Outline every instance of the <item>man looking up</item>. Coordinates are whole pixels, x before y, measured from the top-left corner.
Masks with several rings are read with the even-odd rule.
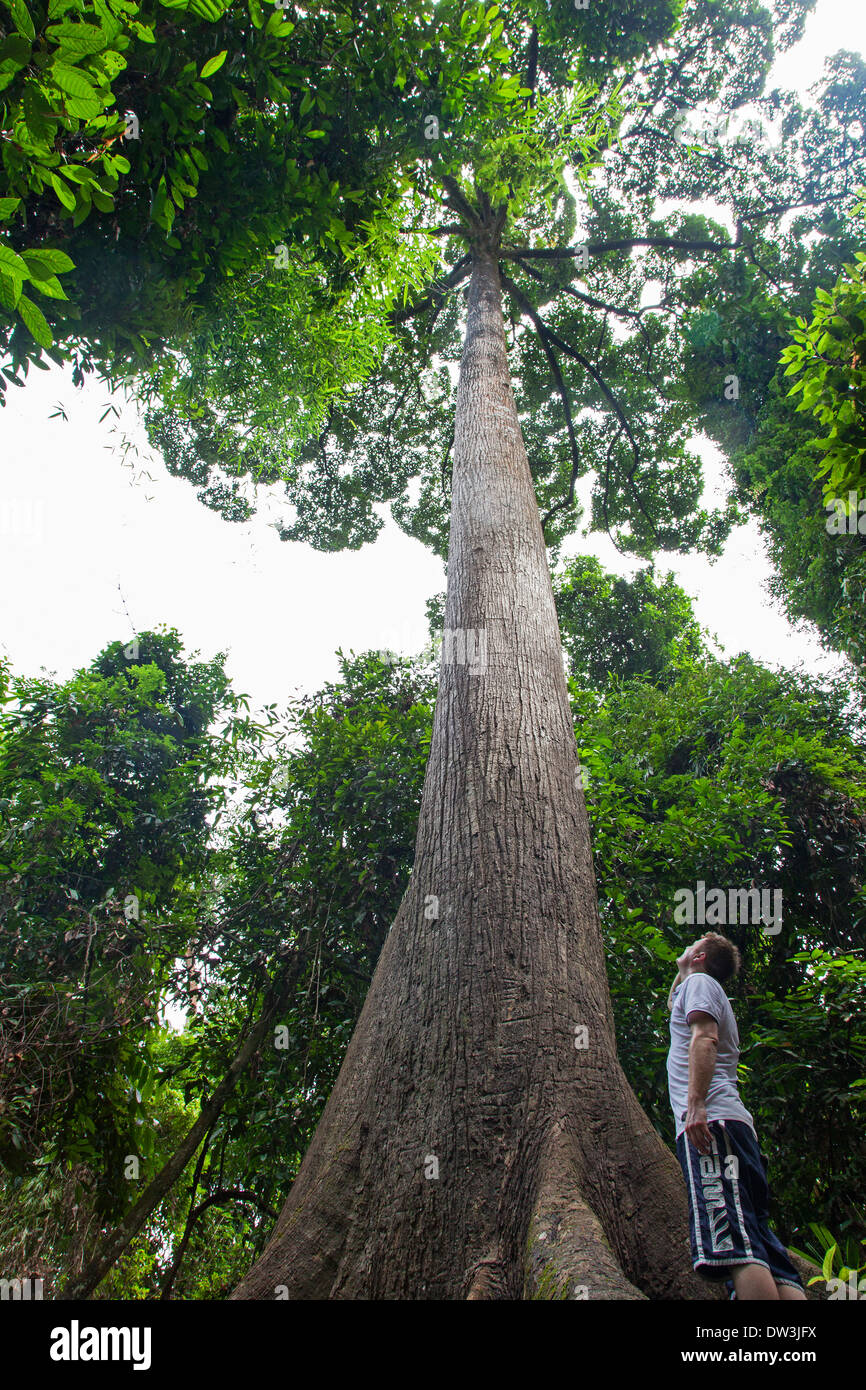
[[[667,1061],[669,1091],[676,1127],[676,1147],[688,1191],[692,1256],[695,1270],[709,1279],[732,1279],[737,1300],[806,1299],[802,1281],[779,1238],[770,1229],[766,1163],[760,1152],[751,1114],[745,1109],[737,1089],[739,1039],[735,1016],[722,984],[740,971],[738,947],[719,933],[709,932],[684,951],[668,998],[671,1043]]]

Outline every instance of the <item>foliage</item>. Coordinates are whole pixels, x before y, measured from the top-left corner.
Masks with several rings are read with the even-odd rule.
[[[3,1203],[6,1223],[28,1225],[36,1202],[45,1240],[20,1246],[20,1258],[55,1275],[67,1271],[131,1199],[126,1155],[138,1155],[142,1185],[158,1171],[228,1067],[282,951],[304,951],[303,965],[268,1049],[264,1047],[211,1128],[199,1157],[158,1208],[102,1289],[101,1296],[151,1296],[164,1286],[194,1210],[174,1297],[224,1296],[270,1229],[264,1215],[280,1205],[306,1150],[363,1002],[364,988],[407,881],[432,716],[432,679],[404,662],[384,665],[375,657],[341,659],[341,683],[297,703],[283,719],[268,710],[265,729],[239,718],[218,659],[208,667],[182,663],[177,638],[143,634],[134,667],[116,646],[93,665],[108,678],[117,707],[147,674],[157,695],[136,714],[149,724],[128,777],[139,797],[131,825],[173,798],[173,830],[162,850],[136,859],[142,919],[124,922],[116,891],[111,897],[113,937],[101,947],[100,892],[95,863],[74,838],[55,841],[50,866],[36,850],[27,875],[30,952],[11,939],[16,984],[6,995],[7,1046],[28,1026],[29,1063],[43,1068],[38,1103],[31,1114],[28,1074],[14,1066],[3,1119],[13,1132]],[[102,771],[106,826],[116,807],[105,765],[113,747],[82,693],[91,689],[88,672],[41,696],[58,715],[56,739],[73,754],[86,747]],[[57,929],[44,899],[74,880],[100,929],[93,937],[89,1000],[81,1003],[81,961],[45,965],[43,945]],[[18,776],[7,812],[10,829],[25,815],[27,781],[21,750],[46,749],[46,719],[24,702],[17,712],[30,741],[14,726],[4,749]],[[207,693],[216,713],[226,705],[222,737],[204,730],[179,760],[159,738],[165,709],[183,710],[188,724],[204,720]],[[180,1035],[156,1026],[155,1014],[173,1000],[185,1008],[188,1020]],[[181,829],[186,806],[208,817],[201,842]],[[68,1012],[56,1018],[43,996],[65,987]],[[80,1241],[67,1229],[74,1189]],[[79,721],[70,735],[64,701],[74,702]],[[63,1106],[70,1069],[77,1087],[73,1106]],[[122,724],[114,737],[129,752],[134,740]],[[16,1132],[30,1162],[17,1159]],[[97,996],[102,1018],[89,1028]],[[61,1174],[76,1173],[73,1190]],[[44,774],[58,775],[59,759]]]
[[[387,503],[403,529],[444,554],[449,499],[452,396],[448,368],[460,352],[459,300],[448,292],[458,286],[469,233],[453,216],[475,200],[492,205],[506,193],[504,246],[558,249],[572,245],[581,218],[589,237],[690,233],[693,225],[677,215],[666,224],[645,218],[644,201],[614,196],[611,180],[600,180],[599,157],[614,159],[617,128],[643,113],[640,103],[627,111],[619,96],[623,60],[635,66],[627,78],[638,91],[646,74],[659,72],[658,45],[677,21],[678,5],[633,6],[615,26],[598,10],[577,16],[571,6],[531,6],[524,15],[474,6],[444,7],[436,19],[437,40],[427,61],[401,73],[402,108],[392,122],[394,164],[406,178],[398,228],[414,250],[437,245],[449,271],[430,289],[387,317],[394,334],[374,371],[345,383],[322,422],[311,414],[294,432],[284,427],[285,368],[273,354],[269,372],[255,371],[241,381],[240,354],[228,361],[237,388],[216,440],[207,408],[204,419],[191,418],[181,400],[170,400],[150,418],[151,439],[160,446],[170,440],[171,468],[194,482],[202,499],[218,506],[246,479],[283,483],[287,516],[280,534],[328,549],[372,540],[383,523],[376,504]],[[580,514],[566,501],[574,478],[598,471],[592,524],[615,527],[622,545],[646,554],[654,547],[719,549],[736,512],[702,510],[700,464],[689,446],[690,410],[657,384],[676,375],[676,356],[660,318],[643,319],[636,302],[647,279],[657,275],[673,288],[677,262],[661,246],[638,263],[623,249],[591,266],[599,288],[571,295],[574,266],[567,260],[511,269],[519,293],[552,307],[545,320],[581,354],[578,360],[559,356],[564,386],[581,429],[571,432],[551,387],[550,362],[534,336],[514,319],[515,378],[538,495],[553,545],[572,529]],[[708,38],[686,79],[692,89],[724,81],[713,44],[725,44],[755,65],[754,24],[735,8]],[[190,362],[201,388],[206,377],[224,402],[223,367],[210,364],[203,344]],[[610,298],[621,301],[625,341],[595,312]],[[270,312],[264,337],[283,341],[281,322]],[[630,421],[611,414],[611,391]],[[645,384],[636,374],[648,361],[656,357]],[[592,95],[589,81],[604,80],[605,91]],[[434,120],[426,146],[418,136]]]
[[[3,841],[0,863],[0,968],[4,981],[2,1028],[5,1060],[0,1133],[1,1159],[15,1171],[32,1172],[33,1163],[83,1163],[101,1171],[100,1204],[107,1211],[121,1199],[124,1155],[147,1150],[153,1132],[141,1122],[154,1080],[150,1044],[161,998],[192,931],[184,900],[208,861],[209,818],[224,800],[220,783],[237,753],[238,739],[254,736],[226,679],[220,656],[206,663],[185,658],[178,635],[170,630],[111,644],[90,667],[59,683],[44,677],[11,681],[0,724],[0,788]]]
[[[862,498],[866,491],[866,425],[864,419],[866,328],[866,289],[863,276],[866,253],[858,250],[831,290],[818,287],[811,322],[800,316],[791,330],[793,341],[780,355],[786,376],[799,375],[787,395],[802,395],[796,410],[813,414],[827,432],[822,438],[809,437],[802,449],[819,453],[818,467],[812,469],[816,480],[824,479],[823,494],[827,514],[824,518],[825,546],[833,547],[838,557],[830,590],[830,614],[825,630],[832,644],[842,648],[861,669],[866,658],[861,617],[866,590],[866,564],[862,538],[866,531]],[[859,222],[852,219],[852,232],[863,229],[862,206]]]
[[[811,1278],[808,1282],[812,1285],[822,1282],[828,1283],[834,1277],[849,1285],[849,1275],[861,1275],[864,1268],[862,1247],[866,1242],[850,1235],[835,1237],[828,1228],[820,1223],[810,1222],[808,1226],[809,1238],[803,1250],[790,1247],[797,1253],[821,1267],[821,1275]],[[836,1268],[836,1259],[840,1259],[840,1268]]]
[[[130,161],[115,147],[126,124],[123,118],[108,109],[115,103],[111,83],[128,64],[124,55],[136,37],[153,45],[154,31],[135,17],[141,13],[137,4],[105,0],[91,6],[89,19],[78,23],[68,15],[82,12],[74,0],[50,0],[47,5],[28,5],[25,0],[3,0],[12,22],[0,47],[0,90],[3,94],[3,185],[0,200],[0,223],[26,217],[28,204],[49,202],[49,192],[77,227],[94,208],[111,213],[121,175],[130,172]],[[6,243],[0,243],[0,306],[16,313],[37,343],[49,349],[54,338],[41,310],[21,290],[25,281],[46,298],[67,300],[57,275],[74,269],[72,260],[58,248],[41,245],[18,254]]]
[[[824,1222],[849,1240],[842,1242],[849,1247],[866,1233],[858,1198],[863,1190],[862,1136],[866,1122],[866,1029],[866,961],[849,954],[833,954],[818,947],[792,956],[804,973],[783,998],[769,993],[752,1000],[748,1067],[758,1070],[758,1080],[754,1110],[758,1132],[772,1136],[774,1194],[784,1214],[786,1227],[807,1227],[813,1212],[820,1211]]]
[[[811,323],[800,317],[792,333],[793,343],[782,352],[781,361],[786,364],[785,375],[799,374],[788,395],[802,394],[797,410],[810,411],[828,431],[826,437],[812,441],[823,457],[815,476],[825,478],[824,499],[841,498],[847,513],[849,491],[861,493],[866,475],[866,419],[863,406],[866,399],[866,287],[864,276],[866,252],[856,253],[856,264],[847,265],[832,291],[818,289]]]
[[[794,623],[804,618],[816,624],[824,643],[861,664],[866,656],[861,634],[864,587],[864,541],[855,524],[843,535],[830,525],[816,476],[815,423],[795,405],[786,371],[789,349],[799,352],[803,345],[791,342],[791,332],[813,320],[815,294],[832,295],[845,265],[854,264],[862,240],[861,221],[852,213],[857,201],[858,143],[851,134],[863,112],[866,89],[866,65],[857,54],[838,54],[828,62],[826,85],[813,110],[802,111],[789,96],[775,113],[782,138],[798,130],[797,143],[811,171],[804,200],[782,236],[753,235],[753,252],[748,262],[706,265],[689,278],[686,291],[685,358],[680,393],[698,409],[702,429],[721,446],[731,464],[735,503],[755,515],[774,570],[768,589]],[[820,140],[828,139],[827,166],[840,178],[836,190],[814,160]],[[738,382],[737,398],[726,399],[720,387],[726,379]]]
[[[13,27],[0,46],[0,108],[4,132],[0,216],[10,229],[0,245],[4,273],[0,336],[11,354],[5,377],[16,382],[44,355],[74,362],[76,382],[97,369],[114,381],[128,372],[179,364],[172,356],[193,330],[206,337],[219,333],[234,278],[242,278],[251,300],[243,321],[248,333],[262,307],[254,298],[282,249],[287,262],[277,274],[278,310],[314,275],[321,285],[333,277],[344,300],[364,281],[365,267],[350,258],[376,236],[396,191],[387,126],[401,97],[393,87],[397,72],[418,58],[414,4],[367,9],[337,1],[271,9],[251,0],[60,0],[8,0]],[[42,322],[39,307],[25,305],[17,328],[13,311],[25,281],[51,299]],[[413,283],[410,257],[391,258],[390,273],[402,290],[401,265]],[[312,352],[301,313],[295,342]],[[367,289],[386,259],[378,246]],[[328,368],[327,334],[317,361]],[[343,333],[353,321],[344,313]]]
[[[100,1213],[99,1192],[104,1179],[97,1164],[58,1161],[39,1164],[31,1174],[7,1172],[0,1175],[0,1242],[7,1268],[24,1271],[45,1281],[46,1297],[56,1293],[68,1271],[78,1269],[105,1221],[105,1212]],[[182,1218],[180,1190],[176,1188],[165,1200],[153,1228],[115,1265],[100,1291],[101,1297],[138,1298],[151,1296],[157,1287],[151,1276],[164,1257],[164,1249]],[[153,1135],[151,1161],[158,1166],[171,1154],[191,1121],[192,1106],[185,1106],[180,1091],[169,1082],[152,1088],[147,1099],[147,1124]],[[152,1037],[151,1047],[155,1058],[161,1059],[171,1031],[162,1029]],[[125,1179],[126,1201],[133,1199],[141,1180],[130,1176]]]
[[[692,612],[691,601],[669,573],[662,582],[656,580],[652,569],[642,569],[630,580],[606,573],[596,559],[584,557],[569,561],[552,578],[564,649],[572,677],[578,685],[603,691],[609,683],[639,675],[658,684],[664,681],[676,663],[699,655],[703,650],[703,640]]]
[[[734,998],[741,1038],[743,1096],[772,1159],[780,1225],[786,1233],[822,1212],[829,1224],[853,1220],[852,1201],[866,1179],[858,1133],[862,1130],[863,1014],[850,989],[861,991],[866,853],[862,733],[851,729],[845,684],[824,686],[792,673],[774,673],[743,656],[728,664],[706,657],[672,672],[660,687],[637,679],[610,687],[605,696],[572,689],[592,829],[601,914],[609,949],[608,964],[621,1060],[642,1104],[663,1134],[673,1137],[666,1084],[667,1016],[664,1003],[675,956],[701,929],[673,923],[675,893],[702,880],[709,887],[771,887],[782,891],[783,915],[780,933],[771,936],[757,923],[731,924],[723,930],[738,944],[746,965]],[[828,973],[823,964],[826,952],[839,964]]]
[[[838,56],[809,111],[789,93],[762,94],[771,59],[798,36],[812,0],[653,0],[576,12],[567,0],[518,7],[315,4],[265,17],[256,0],[215,11],[215,0],[159,7],[93,0],[60,27],[99,29],[101,46],[58,62],[48,12],[10,0],[17,34],[3,39],[4,103],[24,137],[21,158],[4,147],[4,267],[12,379],[47,350],[28,294],[21,328],[7,301],[62,274],[67,301],[42,289],[48,325],[77,370],[136,371],[152,440],[225,518],[250,516],[259,484],[285,486],[284,537],[334,549],[374,538],[385,502],[406,531],[443,553],[449,513],[454,369],[462,339],[460,289],[472,240],[500,212],[511,369],[545,533],[554,552],[583,519],[575,484],[592,477],[587,523],[646,559],[658,549],[717,551],[746,506],[780,528],[779,555],[805,575],[798,603],[821,608],[834,641],[842,560],[820,539],[807,425],[783,391],[784,326],[850,263],[852,231],[844,217],[865,169],[847,131],[863,111],[866,65]],[[50,1227],[53,1268],[81,1257],[61,1233],[82,1187],[88,1241],[128,1203],[123,1157],[136,1153],[151,1178],[224,1073],[286,959],[299,965],[273,1040],[244,1075],[188,1168],[104,1286],[117,1294],[221,1297],[263,1242],[314,1131],[409,875],[431,723],[433,676],[419,664],[342,657],[339,682],[253,725],[220,662],[189,663],[175,635],[144,634],[132,659],[118,643],[69,681],[12,681],[0,730],[6,1058],[0,1137],[5,1200]],[[684,593],[648,569],[629,582],[575,560],[555,580],[587,795],[621,1059],[643,1104],[669,1139],[664,998],[683,935],[671,919],[675,891],[695,883],[780,886],[786,907],[779,937],[750,924],[731,928],[748,964],[738,997],[745,1097],[775,1154],[782,1230],[806,1227],[815,1214],[856,1240],[863,1226],[849,1194],[862,1186],[864,782],[861,733],[844,686],[707,655]],[[735,111],[749,102],[782,125],[783,141],[696,143],[675,137],[684,106]],[[693,435],[703,426],[734,462],[736,497],[708,510]],[[81,74],[100,109],[76,114],[63,87],[59,115],[42,110],[67,67]],[[121,133],[115,108],[135,111],[143,137],[106,156]],[[108,157],[117,182],[97,197],[91,167]],[[156,1025],[167,1002],[187,1012],[178,1035]],[[712,193],[726,221],[697,210]]]

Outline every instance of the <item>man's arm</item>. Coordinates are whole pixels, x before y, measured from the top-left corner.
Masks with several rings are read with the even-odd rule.
[[[718,1043],[718,1026],[716,1020],[706,1012],[696,1011],[689,1014],[688,1021],[691,1027],[691,1036],[689,1048],[689,1073],[687,1109],[685,1121],[685,1133],[701,1154],[708,1154],[711,1149],[711,1134],[707,1124],[706,1097],[715,1067]]]

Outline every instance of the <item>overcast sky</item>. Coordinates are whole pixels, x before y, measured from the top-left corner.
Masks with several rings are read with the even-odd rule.
[[[390,522],[376,543],[357,552],[324,555],[303,544],[281,544],[265,513],[246,525],[231,525],[199,504],[189,484],[169,478],[159,458],[122,464],[114,416],[99,423],[110,397],[104,387],[73,388],[68,374],[54,367],[50,372],[31,371],[23,391],[10,386],[0,420],[0,604],[0,647],[18,673],[36,674],[42,668],[63,676],[90,662],[107,642],[165,623],[180,630],[188,651],[228,651],[228,670],[236,689],[249,693],[255,705],[284,700],[294,692],[314,690],[337,675],[336,649],[390,648],[411,654],[426,643],[425,599],[445,587],[441,562]],[[829,670],[830,663],[808,630],[794,631],[761,590],[769,570],[754,526],[735,531],[721,561],[712,566],[701,557],[658,557],[657,570],[671,569],[694,599],[698,620],[717,635],[728,654],[746,650],[764,662]],[[819,77],[825,57],[841,47],[866,52],[866,8],[846,0],[820,0],[801,44],[779,61],[770,83],[804,90]],[[606,537],[574,537],[569,552],[595,553],[609,569],[622,571],[623,563]],[[719,470],[709,450],[708,485],[718,484]],[[48,418],[61,401],[69,420]],[[125,410],[125,429],[136,431],[135,416]]]

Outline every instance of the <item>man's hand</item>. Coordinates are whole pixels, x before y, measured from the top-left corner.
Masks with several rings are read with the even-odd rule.
[[[678,960],[679,969],[670,989],[667,1004],[668,1012],[672,1011],[674,994],[677,987],[687,976],[682,966]]]
[[[686,1112],[685,1125],[685,1134],[701,1154],[709,1154],[711,1150],[712,1136],[707,1123],[707,1112],[705,1104],[697,1102],[690,1101]]]

